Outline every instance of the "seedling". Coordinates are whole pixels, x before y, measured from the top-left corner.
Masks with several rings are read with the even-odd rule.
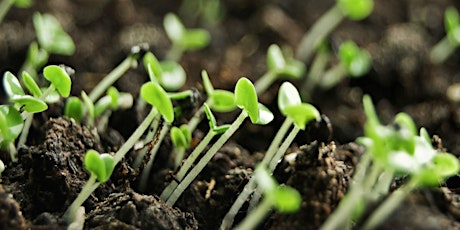
[[[180,64],[174,61],[168,61],[168,60],[160,62],[151,52],[147,52],[143,57],[143,61],[145,69],[149,74],[151,81],[158,82],[165,90],[170,91],[175,91],[181,88],[185,83],[186,79],[186,75],[185,71]]]
[[[282,78],[293,79],[298,79],[302,77],[305,73],[305,68],[304,64],[298,61],[291,57],[285,57],[282,52],[279,46],[273,43],[268,49],[267,54],[267,64],[268,70],[263,76],[259,78],[255,85],[256,90],[259,95],[266,91],[270,86],[274,82],[278,79]]]
[[[444,21],[446,36],[434,46],[431,50],[429,55],[431,63],[436,64],[440,64],[444,62],[448,58],[449,58],[460,44],[460,19],[458,11],[453,7],[448,7],[445,12],[444,17]]]
[[[184,157],[185,151],[190,145],[191,140],[192,136],[187,126],[188,125],[181,125],[179,129],[179,127],[172,127],[170,131],[170,134],[171,138],[174,148],[176,151],[174,163],[174,168],[177,168],[180,164]]]
[[[32,0],[2,0],[4,1],[0,2],[0,25],[1,23],[8,12],[12,6],[14,6],[20,8],[26,8],[31,6],[33,2]]]
[[[235,229],[240,230],[255,229],[260,222],[269,214],[271,209],[274,208],[278,211],[282,213],[292,213],[298,211],[301,206],[302,198],[299,192],[293,188],[288,186],[280,186],[270,174],[269,170],[268,170],[263,166],[260,165],[255,168],[254,177],[260,189],[264,195],[263,201],[252,211],[246,217]]]
[[[199,18],[200,23],[209,26],[215,26],[222,21],[225,16],[225,9],[223,5],[220,0],[184,0],[181,4],[179,11],[181,16],[187,21],[195,21]]]
[[[110,177],[115,167],[116,163],[113,157],[109,154],[100,154],[94,150],[88,150],[85,155],[84,161],[84,165],[86,169],[90,173],[90,177],[76,198],[65,212],[64,217],[68,224],[74,223],[77,216],[78,210],[87,199],[101,183],[105,183]]]
[[[192,51],[201,49],[209,45],[210,39],[210,34],[206,30],[202,29],[186,29],[180,20],[176,15],[172,13],[168,13],[165,17],[163,23],[166,33],[168,37],[172,42],[172,46],[165,58],[172,61],[177,62],[185,51]]]
[[[303,62],[308,62],[312,55],[324,40],[327,35],[331,33],[345,17],[352,20],[361,20],[367,17],[372,12],[374,3],[373,0],[337,0],[335,5],[320,17],[311,28],[308,33],[305,34],[300,43],[297,49],[297,59]]]
[[[230,126],[210,148],[196,165],[185,178],[184,178],[166,201],[166,204],[173,206],[180,196],[202,170],[215,154],[240,126],[248,116],[253,124],[268,124],[273,118],[273,114],[264,106],[258,103],[257,94],[253,85],[249,79],[245,78],[241,78],[237,83],[234,91],[236,104],[242,109],[242,112]]]
[[[352,214],[357,206],[363,207],[367,203],[377,200],[388,193],[394,175],[409,175],[409,182],[393,192],[371,215],[364,224],[362,229],[372,229],[378,226],[401,202],[411,191],[422,187],[437,186],[450,176],[457,174],[460,169],[460,163],[458,159],[449,153],[441,153],[434,149],[428,134],[425,129],[421,129],[417,136],[415,124],[410,116],[404,113],[400,113],[395,117],[393,125],[383,126],[379,121],[369,96],[364,96],[363,103],[367,119],[364,130],[366,136],[357,140],[366,147],[366,151],[358,165],[349,191],[339,206],[322,227],[322,229],[334,229],[340,226],[345,226],[350,219]]]
[[[319,121],[320,117],[320,114],[316,108],[309,104],[303,103],[301,101],[300,96],[295,86],[288,82],[284,82],[280,87],[278,97],[278,106],[283,115],[287,117],[275,136],[266,153],[260,165],[263,167],[268,167],[269,172],[273,172],[276,166],[300,130],[304,130],[307,123],[313,120]],[[256,188],[256,180],[253,176],[245,186],[224,218],[220,229],[227,229],[231,227],[236,215],[247,199],[253,192]],[[250,203],[255,206],[260,197],[260,193],[256,193]],[[282,141],[292,124],[294,124],[294,127],[286,138]]]
[[[360,77],[364,75],[370,70],[371,66],[371,57],[369,53],[365,50],[358,47],[354,42],[350,41],[344,41],[339,48],[338,55],[340,62],[335,66],[329,70],[325,72],[323,78],[319,79],[319,85],[324,89],[329,89],[335,86],[347,76],[351,77],[356,78]]]
[[[0,145],[1,149],[6,149],[10,154],[11,160],[14,162],[18,160],[16,155],[17,151],[14,142],[21,132],[23,128],[24,124],[23,118],[19,112],[13,106],[5,105],[0,105]]]
[[[64,111],[64,116],[71,118],[80,123],[84,116],[83,102],[82,104],[81,100],[77,97],[74,96],[70,97],[69,97],[66,103]]]

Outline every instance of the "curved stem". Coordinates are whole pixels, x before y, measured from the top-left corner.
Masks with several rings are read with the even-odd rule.
[[[84,186],[81,191],[73,202],[68,208],[65,213],[63,217],[65,218],[68,224],[74,222],[78,208],[80,207],[97,188],[100,184],[99,182],[96,182],[96,178],[95,174],[91,174],[90,178],[88,180]]]
[[[161,115],[159,114],[157,114],[152,121],[148,132],[143,142],[144,143],[144,147],[140,150],[135,159],[133,164],[133,168],[139,168],[143,161],[144,157],[147,152],[147,148],[146,148],[145,144],[148,143],[153,140],[154,137],[157,131],[160,119],[161,119]]]
[[[268,199],[264,199],[257,207],[256,209],[251,212],[250,213],[234,230],[244,230],[255,229],[260,222],[268,215],[271,209],[272,204],[270,200]]]
[[[454,43],[450,41],[450,39],[446,36],[440,41],[431,49],[429,54],[430,62],[434,64],[440,64],[444,62],[448,57],[452,55],[452,54],[458,46],[458,44],[454,44]]]
[[[264,93],[273,83],[276,79],[278,75],[274,72],[272,71],[268,71],[255,82],[254,85],[256,91],[258,95],[260,95]]]

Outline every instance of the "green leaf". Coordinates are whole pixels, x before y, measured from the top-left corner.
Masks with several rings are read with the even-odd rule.
[[[186,147],[189,147],[192,139],[192,135],[191,131],[190,131],[188,126],[185,124],[183,124],[179,127],[183,134],[186,140],[186,145],[187,143]]]
[[[49,65],[44,68],[43,73],[44,77],[54,85],[54,86],[62,97],[67,97],[70,95],[71,87],[72,82],[70,77],[64,69],[56,65]]]
[[[207,103],[205,103],[203,104],[205,113],[209,122],[210,129],[217,134],[221,134],[223,133],[230,128],[230,125],[222,125],[218,126],[215,118],[210,108]]]
[[[299,192],[295,189],[291,187],[285,186],[280,186],[275,190],[274,195],[274,206],[276,210],[282,213],[293,213],[299,210],[301,206],[302,200],[302,198]]]
[[[158,60],[152,52],[147,52],[143,57],[143,63],[146,70],[149,75],[151,81],[159,81],[162,77],[162,68],[159,61]]]
[[[14,0],[14,5],[19,8],[26,8],[31,6],[33,2],[32,0]]]
[[[98,181],[102,183],[106,182],[110,177],[115,167],[115,161],[111,155],[106,153],[102,154],[101,153],[100,157],[104,163],[105,173],[103,177],[98,178]]]
[[[15,95],[17,96],[13,96],[10,100],[15,103],[19,104],[24,110],[30,113],[36,113],[44,111],[48,108],[47,104],[43,101],[37,98],[33,97],[29,95]]]
[[[160,64],[162,71],[162,75],[160,80],[159,81],[161,86],[166,90],[170,91],[174,91],[180,89],[185,83],[186,79],[186,75],[185,71],[182,67],[181,65],[176,62],[170,61],[162,61]]]
[[[169,13],[165,15],[163,23],[166,33],[170,40],[174,43],[181,39],[184,35],[186,29],[180,20],[176,15],[172,13]]]
[[[212,95],[214,88],[209,78],[208,73],[204,70],[202,70],[201,75],[202,76],[203,86],[205,91],[208,96]]]
[[[432,143],[431,138],[427,130],[423,127],[421,129],[420,127],[419,135],[420,137],[426,139],[424,140],[432,146],[430,147],[433,147],[431,143],[431,141]]]
[[[427,186],[432,187],[439,186],[439,184],[444,182],[447,177],[453,176],[459,173],[460,169],[460,163],[457,157],[449,153],[438,153],[434,156],[432,164],[425,168],[417,174],[413,175],[414,179],[418,181],[419,187]]]
[[[279,71],[285,67],[286,63],[282,52],[279,46],[275,44],[273,44],[269,46],[267,53],[267,65],[269,70],[272,71]]]
[[[90,118],[93,119],[95,118],[95,111],[94,104],[87,94],[85,93],[87,92],[82,91],[81,93],[81,97],[86,108],[87,113]]]
[[[252,123],[256,123],[259,118],[259,111],[257,94],[255,89],[254,86],[250,80],[244,77],[239,79],[235,87],[235,91],[234,92],[237,106],[245,110],[248,114]]]
[[[447,33],[452,33],[459,28],[460,28],[460,17],[458,11],[453,7],[448,7],[445,12],[444,17],[444,21],[445,29]]]
[[[313,105],[306,103],[300,103],[302,104],[287,106],[285,109],[286,116],[292,119],[297,127],[303,130],[306,128],[306,124],[313,120],[319,121],[321,117],[319,112]]]
[[[237,107],[236,105],[235,96],[232,92],[224,90],[216,89],[218,90],[213,90],[211,94],[209,96],[210,100],[210,104],[213,110],[219,112],[228,112],[232,111]]]
[[[279,76],[291,79],[298,79],[305,75],[306,70],[305,65],[305,64],[301,62],[294,59],[290,59],[289,61],[288,59],[286,66],[281,70],[278,73]]]
[[[16,95],[25,95],[25,93],[19,81],[11,72],[7,71],[4,75],[3,78],[3,85],[5,92],[10,98]]]
[[[172,123],[174,119],[174,112],[172,103],[170,99],[167,94],[162,87],[157,84],[153,82],[148,82],[144,84],[143,84],[141,88],[141,97],[147,102],[158,109],[158,110],[162,115],[167,122]]]
[[[342,10],[342,11],[349,19],[354,20],[361,20],[367,17],[372,12],[374,4],[373,0],[337,0],[337,3]]]
[[[119,105],[119,100],[121,96],[120,92],[113,86],[112,86],[108,88],[107,93],[107,97],[108,95],[111,99],[111,106],[113,109],[117,109]]]
[[[53,16],[49,14],[41,14],[37,12],[33,16],[33,22],[34,26],[37,36],[38,41],[41,47],[48,51],[49,53],[65,55],[72,55],[75,51],[75,45],[72,39],[62,28],[57,19]]]
[[[177,44],[187,50],[193,51],[201,49],[209,45],[211,38],[209,32],[203,29],[187,29],[183,35],[180,40],[177,41]]]
[[[354,42],[350,41],[345,41],[347,42],[342,43],[339,49],[338,56],[342,62],[346,67],[347,71],[351,76],[355,77],[359,77],[365,74],[370,70],[371,66],[371,58],[369,53],[365,50],[359,48]]]
[[[8,105],[0,105],[0,134],[1,134],[0,138],[1,142],[11,142],[15,140],[20,134],[22,131],[24,123],[23,119],[19,111],[12,106]]]
[[[294,105],[298,105],[302,103],[301,100],[299,93],[296,88],[292,83],[288,82],[284,82],[280,87],[279,89],[278,96],[278,107],[282,114],[286,116],[285,109],[286,107]]]
[[[32,76],[25,71],[23,71],[22,75],[22,79],[23,81],[25,86],[31,94],[35,97],[39,98],[42,94],[42,92],[40,88],[35,81]]]
[[[254,124],[263,125],[265,125],[269,123],[274,119],[274,115],[273,114],[267,107],[260,103],[258,105],[259,112],[259,116],[257,120]]]
[[[187,139],[180,128],[173,126],[170,131],[170,136],[173,144],[175,148],[184,148],[188,147]]]
[[[106,182],[110,177],[112,173],[115,166],[115,162],[112,156],[108,154],[99,154],[97,151],[93,150],[88,150],[85,155],[84,164],[86,169],[91,173],[95,175],[96,175],[97,180],[102,183]]]
[[[75,119],[79,123],[82,119],[84,115],[83,106],[83,104],[79,98],[73,96],[68,98],[65,106],[64,113],[65,116],[71,118]]]

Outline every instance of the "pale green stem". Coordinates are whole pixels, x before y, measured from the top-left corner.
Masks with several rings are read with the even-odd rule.
[[[235,217],[247,199],[253,192],[256,187],[255,179],[252,176],[245,186],[243,190],[238,196],[234,203],[232,205],[230,209],[225,216],[219,229],[225,230],[223,229],[229,229],[232,225]],[[286,134],[289,128],[292,124],[292,119],[286,118],[271,143],[261,163],[264,166],[268,166],[268,164],[272,159],[279,147],[281,142]]]
[[[189,156],[184,163],[180,168],[178,174],[177,172],[176,178],[179,182],[183,179],[185,175],[193,165],[193,164],[196,160],[200,154],[210,142],[212,138],[217,134],[211,130],[210,130],[200,143],[196,147]],[[161,199],[165,201],[169,198],[172,192],[177,188],[178,184],[176,180],[172,180],[170,184],[164,189],[160,196]]]
[[[120,148],[116,153],[115,152],[114,159],[115,165],[122,159],[135,143],[142,135],[152,122],[158,111],[155,107],[153,107],[147,116],[134,132],[128,139]]]
[[[0,23],[1,23],[8,12],[12,6],[15,1],[16,0],[3,0],[0,4]]]
[[[178,46],[178,45],[173,44],[172,46],[167,53],[165,57],[165,59],[170,61],[179,62],[184,52],[184,50],[183,48]]]
[[[330,53],[325,49],[320,49],[315,57],[308,73],[308,75],[302,86],[300,91],[302,95],[303,100],[306,101],[310,101],[311,99],[311,93],[312,95],[314,89],[318,86],[320,81],[321,81],[321,77],[325,71],[327,65],[330,59]]]
[[[160,146],[164,138],[169,131],[171,124],[165,121],[160,132],[158,139],[149,153],[150,157],[150,158],[146,165],[142,171],[142,174],[140,179],[139,190],[145,192],[147,185],[150,173],[153,166],[153,163]]]
[[[440,41],[431,49],[429,54],[430,62],[434,64],[440,64],[444,62],[448,57],[452,55],[452,54],[458,46],[460,44],[457,44],[453,43],[447,36]]]
[[[186,148],[182,147],[178,148],[176,148],[175,151],[176,151],[175,153],[174,166],[174,170],[178,168],[180,165],[183,159],[184,159]]]
[[[254,83],[254,87],[258,95],[260,95],[262,94],[274,83],[278,76],[274,71],[268,71],[262,76]]]
[[[210,148],[196,165],[184,179],[177,187],[173,192],[170,197],[166,202],[167,205],[173,206],[177,200],[185,190],[189,186],[215,154],[236,131],[241,125],[248,116],[248,114],[244,109],[237,118],[231,125],[229,129],[225,132],[222,135]]]
[[[341,63],[340,63],[330,69],[323,74],[323,78],[321,78],[319,82],[322,89],[327,90],[335,86],[343,80],[348,74],[346,67]]]
[[[236,230],[251,230],[256,228],[269,213],[271,209],[272,205],[272,202],[268,199],[264,199],[256,208],[256,209],[249,213],[249,215],[245,217],[241,223],[233,229]]]
[[[407,195],[416,188],[418,184],[416,180],[410,180],[409,183],[400,188],[396,190],[380,205],[378,207],[366,221],[361,229],[366,230],[370,229],[374,229],[388,217],[402,202]]]
[[[133,66],[137,65],[137,54],[131,54],[121,63],[106,76],[105,76],[103,80],[96,85],[93,89],[89,95],[89,98],[94,102],[102,95],[103,95],[105,91],[119,79],[125,73]]]
[[[8,153],[9,151],[12,162],[17,162],[18,160],[17,152],[17,148],[15,146],[13,142],[9,142],[7,147],[8,149]]]
[[[187,125],[188,129],[192,134],[193,132],[201,121],[202,121],[205,110],[204,112],[204,106],[202,105],[195,113],[193,117],[190,120]],[[209,106],[209,99],[204,103],[208,103]]]
[[[133,164],[133,168],[139,168],[141,165],[143,161],[144,157],[147,152],[146,144],[153,140],[154,137],[157,131],[160,119],[161,119],[161,115],[159,114],[157,114],[153,120],[151,124],[148,132],[143,142],[144,143],[144,147],[141,149],[137,155]]]
[[[99,182],[96,182],[96,175],[92,173],[90,177],[84,186],[81,191],[73,202],[68,208],[64,214],[64,218],[68,224],[70,224],[74,222],[78,208],[80,207],[97,188],[100,184]]]
[[[297,49],[297,59],[303,62],[308,62],[314,52],[329,33],[330,34],[332,30],[334,30],[343,19],[345,17],[342,11],[337,4],[336,4],[321,16],[304,36],[301,41]]]

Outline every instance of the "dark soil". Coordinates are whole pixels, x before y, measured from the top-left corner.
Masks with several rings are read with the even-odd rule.
[[[355,166],[363,150],[353,141],[363,133],[362,126],[365,120],[361,102],[363,94],[371,94],[383,123],[388,123],[397,112],[403,111],[412,116],[419,127],[426,127],[439,147],[460,157],[460,109],[456,101],[449,100],[446,91],[449,86],[460,81],[460,52],[456,52],[446,63],[436,66],[430,64],[426,56],[430,48],[444,36],[443,11],[449,5],[460,6],[458,2],[450,0],[388,0],[375,2],[375,9],[369,18],[358,22],[346,20],[327,38],[333,51],[342,41],[351,39],[371,53],[373,64],[371,72],[362,78],[345,80],[330,90],[314,90],[310,101],[324,114],[321,123],[311,125],[298,136],[288,153],[295,157],[295,161],[282,161],[274,174],[278,181],[294,187],[302,194],[303,200],[301,211],[291,215],[272,213],[263,224],[263,229],[317,229],[334,209],[346,192]],[[137,189],[138,170],[130,168],[131,157],[125,159],[116,167],[110,180],[99,187],[85,203],[87,229],[217,229],[223,217],[247,181],[282,122],[282,116],[277,116],[272,124],[263,127],[247,124],[223,147],[173,207],[166,206],[157,196],[172,179],[169,164],[171,143],[168,139],[164,142],[156,159],[147,193],[140,193]],[[8,165],[0,180],[0,229],[66,229],[61,216],[79,192],[89,176],[82,166],[84,153],[90,148],[103,152],[115,152],[143,118],[142,113],[134,109],[113,112],[107,133],[99,133],[94,129],[62,117],[63,101],[44,112],[35,116],[27,145],[19,149],[19,163],[10,163],[8,153],[1,152],[0,157]],[[47,12],[56,16],[75,41],[77,50],[73,56],[52,55],[48,64],[66,64],[76,70],[71,94],[79,96],[82,89],[88,91],[129,54],[130,47],[145,42],[161,60],[170,46],[162,25],[163,16],[168,12],[179,12],[180,1],[74,0],[40,0],[28,9],[12,8],[0,26],[0,73],[9,70],[16,74],[24,61],[28,45],[35,39],[31,18],[34,11]],[[246,76],[254,81],[266,71],[265,54],[269,45],[274,43],[295,49],[302,36],[320,15],[333,5],[334,1],[295,0],[273,1],[224,0],[226,15],[223,21],[215,26],[206,26],[198,20],[190,19],[184,20],[188,27],[206,27],[212,35],[211,45],[205,49],[184,54],[181,62],[189,77],[184,89],[195,88],[202,93],[200,71],[206,68],[216,88],[232,89],[239,77]],[[460,177],[452,177],[443,187],[432,190],[422,190],[410,195],[380,229],[460,229]],[[142,67],[129,70],[116,84],[119,90],[130,92],[137,98],[140,85],[148,79]],[[259,99],[273,111],[277,111],[275,97],[280,81]],[[217,114],[219,122],[230,122],[236,114]],[[204,122],[194,134],[196,141],[202,138],[207,126]],[[246,204],[235,221],[241,220],[247,212]],[[0,102],[6,103],[5,95],[1,91]],[[295,84],[302,86],[302,80],[296,80]],[[182,122],[190,117],[184,116]]]

